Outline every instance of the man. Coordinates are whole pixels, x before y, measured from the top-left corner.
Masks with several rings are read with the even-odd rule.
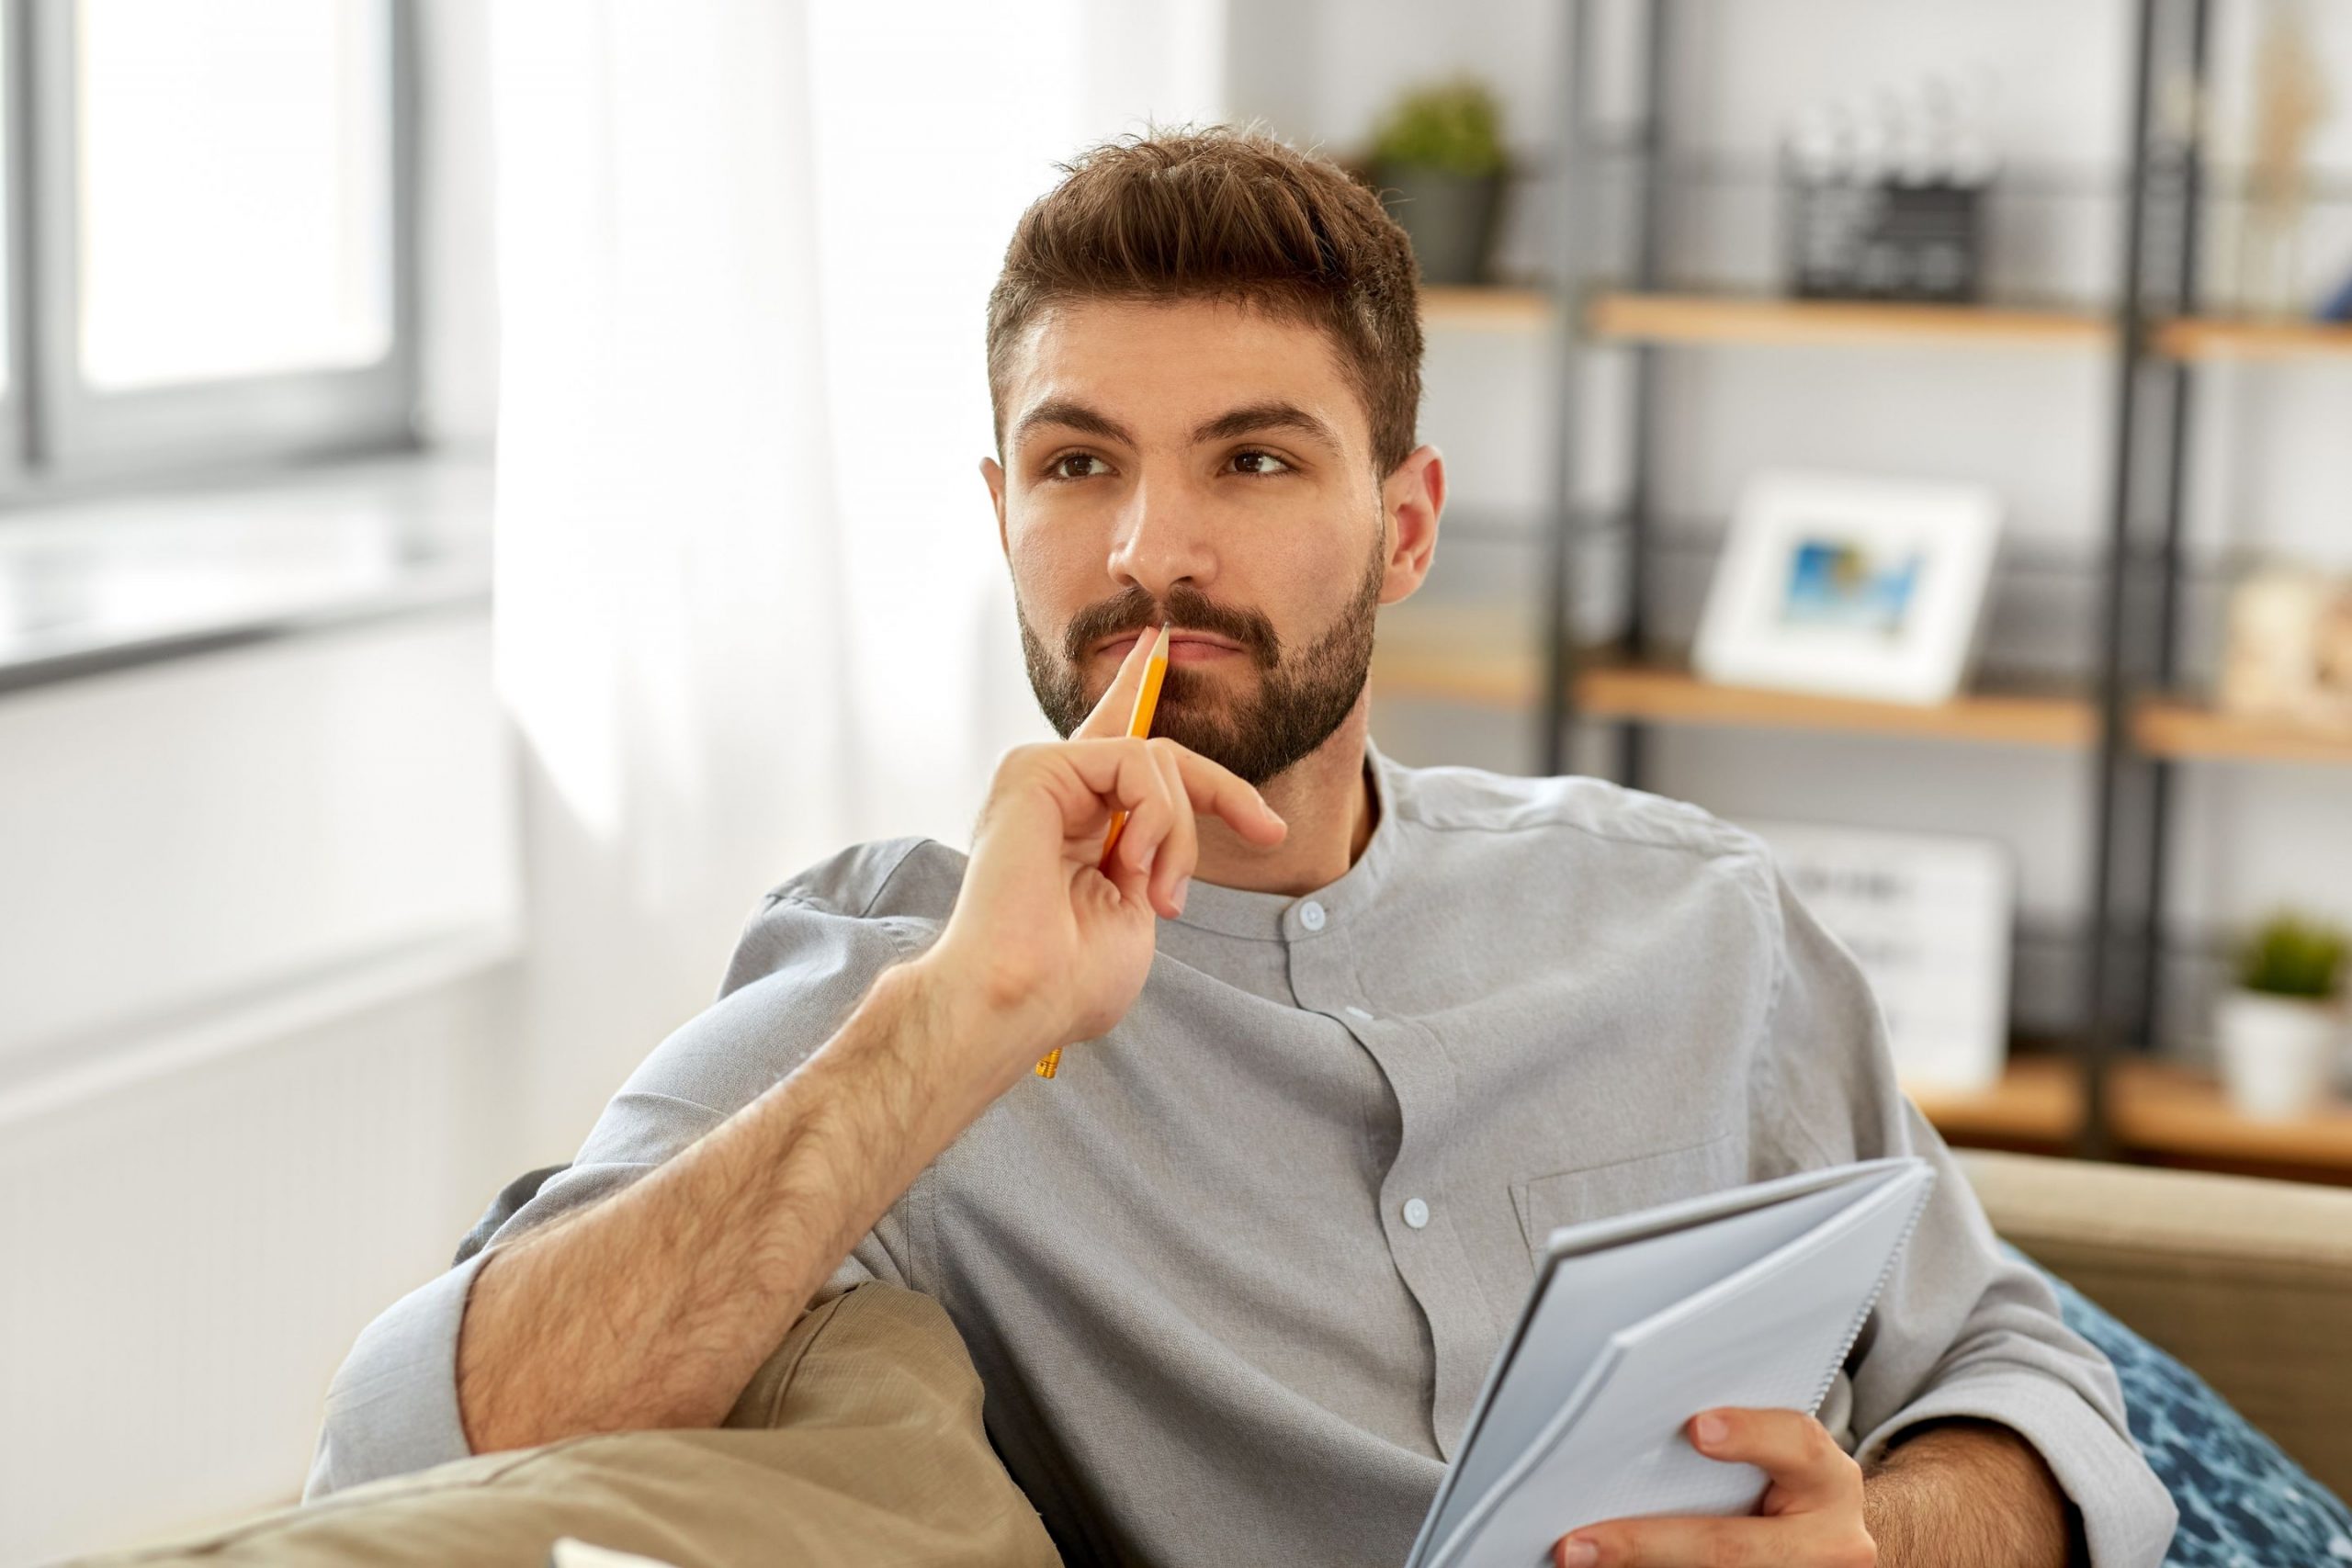
[[[1370,741],[1364,685],[1377,607],[1412,594],[1430,567],[1447,483],[1441,454],[1415,438],[1421,344],[1411,254],[1370,192],[1269,138],[1211,130],[1100,147],[1021,219],[989,308],[988,352],[999,449],[981,465],[1012,577],[1031,682],[1063,741],[1017,749],[998,768],[968,857],[929,840],[860,844],[785,883],[746,928],[718,1003],[660,1046],[615,1098],[574,1162],[501,1224],[491,1246],[377,1320],[336,1381],[310,1492],[589,1432],[713,1427],[803,1311],[871,1281],[919,1291],[945,1308],[985,1385],[988,1437],[1069,1562],[1390,1564],[1402,1562],[1551,1227],[1805,1167],[1907,1151],[1938,1166],[1935,1194],[1823,1411],[1695,1411],[1687,1433],[1703,1454],[1761,1466],[1772,1483],[1756,1517],[1611,1520],[1560,1542],[1562,1564],[2154,1564],[2171,1536],[2172,1506],[2129,1439],[2112,1370],[2066,1328],[2035,1275],[2003,1259],[1962,1175],[1894,1083],[1879,1016],[1856,965],[1790,894],[1758,840],[1692,807],[1599,782],[1398,766]],[[1151,631],[1165,622],[1174,648],[1151,741],[1121,739]],[[1108,876],[1093,864],[1113,809],[1131,812]],[[1030,1069],[1053,1046],[1069,1048],[1052,1080]]]

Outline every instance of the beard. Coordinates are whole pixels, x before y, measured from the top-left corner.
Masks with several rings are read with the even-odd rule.
[[[1169,663],[1156,708],[1150,734],[1167,738],[1219,764],[1258,789],[1321,746],[1351,712],[1368,679],[1380,589],[1385,580],[1385,540],[1378,538],[1354,596],[1329,629],[1298,654],[1285,659],[1279,637],[1262,613],[1216,604],[1186,583],[1176,584],[1160,606],[1140,587],[1077,614],[1065,630],[1057,657],[1035,632],[1016,593],[1016,613],[1028,677],[1040,707],[1057,733],[1067,739],[1090,714],[1100,695],[1088,696],[1083,666],[1089,649],[1127,631],[1151,632],[1164,617],[1175,628],[1212,633],[1233,640],[1260,672],[1254,691],[1227,693],[1223,671]]]

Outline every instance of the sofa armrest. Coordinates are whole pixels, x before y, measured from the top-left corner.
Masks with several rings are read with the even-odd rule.
[[[2352,1495],[2352,1190],[2244,1177],[2147,1168],[2036,1156],[1955,1150],[1997,1234],[2194,1371],[2323,1483],[2343,1495]]]

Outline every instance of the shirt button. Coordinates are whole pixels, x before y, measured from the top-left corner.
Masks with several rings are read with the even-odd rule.
[[[1318,931],[1325,926],[1326,911],[1319,902],[1310,899],[1300,905],[1298,912],[1301,923],[1308,931]]]
[[[1416,1197],[1407,1201],[1403,1206],[1402,1213],[1406,1224],[1410,1227],[1417,1230],[1425,1227],[1430,1218],[1429,1206],[1422,1199]]]

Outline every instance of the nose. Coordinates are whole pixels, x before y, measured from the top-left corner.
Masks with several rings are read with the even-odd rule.
[[[1189,502],[1179,490],[1138,484],[1131,491],[1118,518],[1106,564],[1112,581],[1123,589],[1131,584],[1150,594],[1156,604],[1164,604],[1171,587],[1182,581],[1205,592],[1216,575],[1216,560],[1203,508]]]

